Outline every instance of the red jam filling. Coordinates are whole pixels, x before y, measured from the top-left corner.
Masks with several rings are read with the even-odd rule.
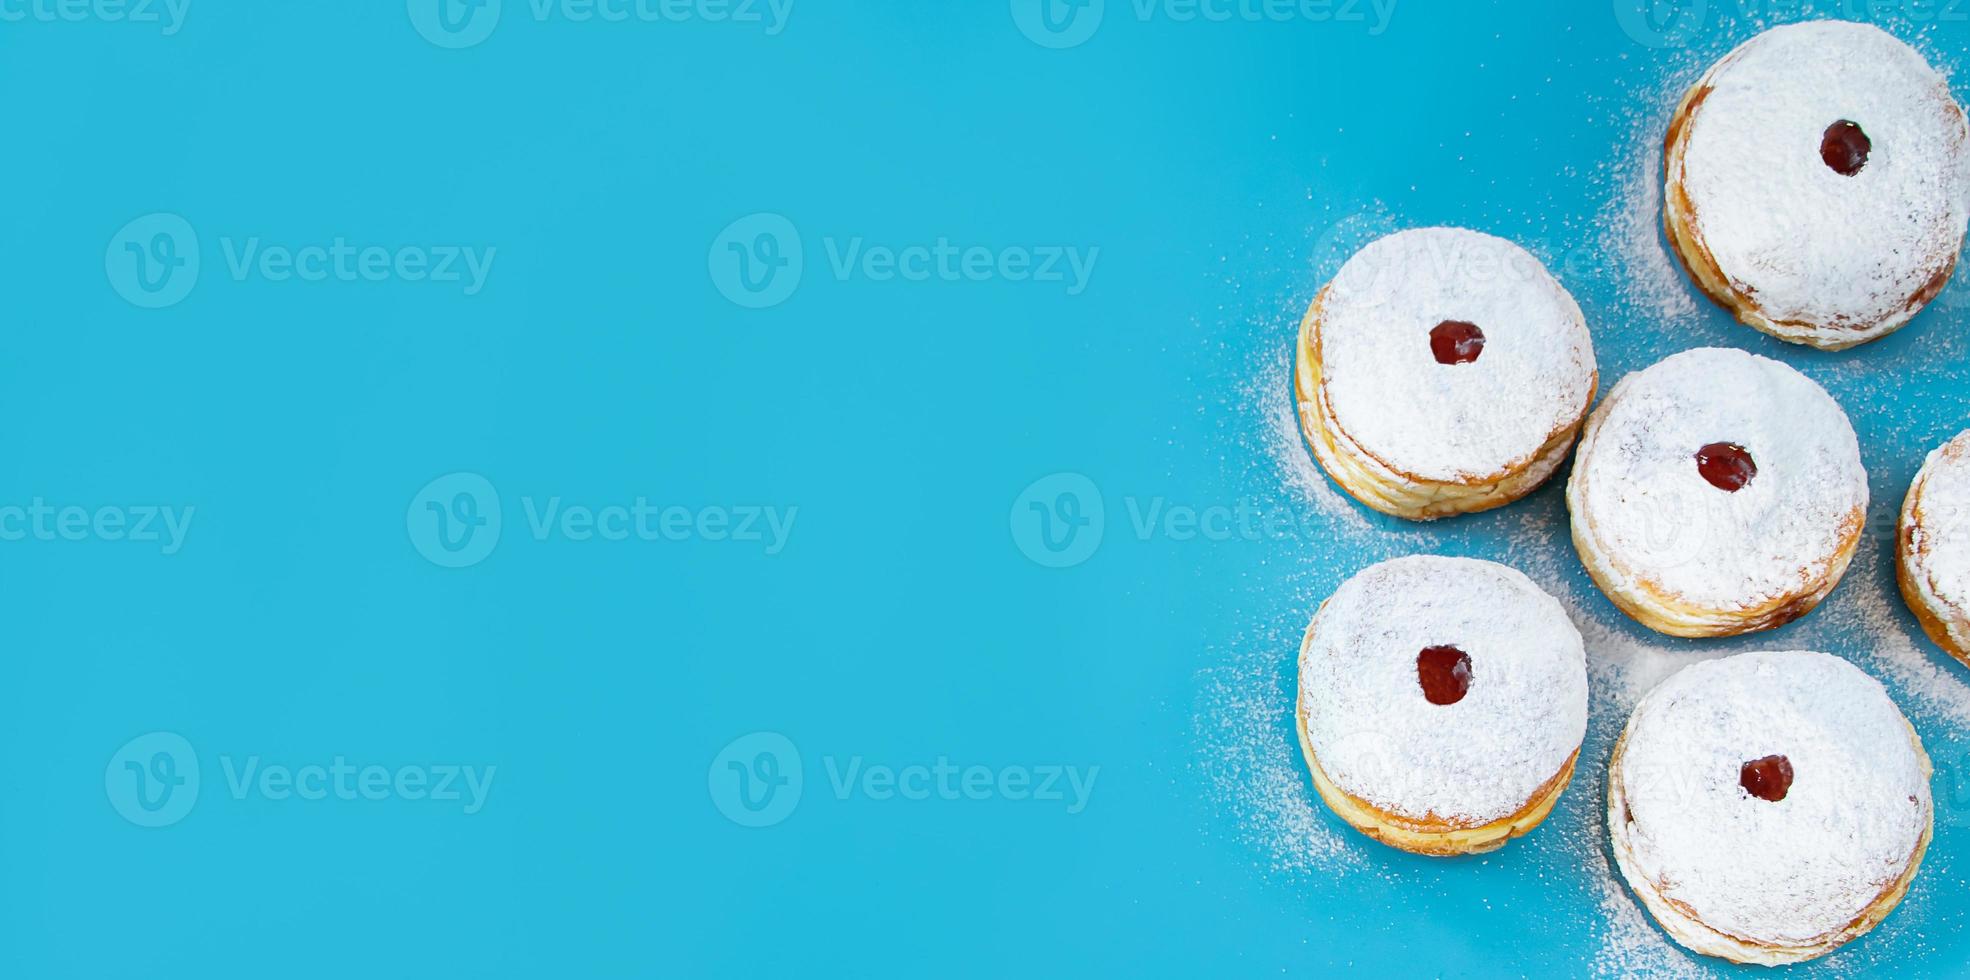
[[[1859,125],[1847,120],[1840,120],[1830,125],[1824,132],[1820,149],[1822,160],[1829,168],[1842,175],[1851,177],[1859,173],[1867,163],[1871,148],[1871,141]]]
[[[1439,364],[1452,365],[1474,362],[1481,354],[1485,344],[1485,337],[1481,329],[1474,324],[1465,321],[1445,320],[1430,331],[1431,350],[1435,359]]]
[[[1459,702],[1468,691],[1471,680],[1470,657],[1455,646],[1432,646],[1421,651],[1417,659],[1417,666],[1419,681],[1427,700],[1436,705],[1449,705]]]
[[[1794,779],[1793,767],[1784,755],[1773,755],[1744,763],[1741,769],[1740,784],[1750,795],[1766,801],[1776,802],[1784,800]]]
[[[1696,454],[1699,472],[1705,480],[1715,487],[1728,492],[1736,492],[1749,483],[1757,475],[1757,466],[1750,454],[1744,447],[1731,443],[1718,442],[1704,446]]]

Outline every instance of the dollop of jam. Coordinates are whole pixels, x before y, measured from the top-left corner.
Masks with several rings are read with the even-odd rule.
[[[1828,126],[1823,135],[1820,151],[1823,162],[1832,170],[1845,176],[1853,176],[1859,173],[1867,163],[1871,148],[1871,140],[1857,123],[1841,119]]]
[[[1419,681],[1427,700],[1436,705],[1449,705],[1459,702],[1468,691],[1471,680],[1471,662],[1468,655],[1455,646],[1432,646],[1421,651],[1416,659]]]
[[[1794,773],[1793,768],[1786,756],[1773,755],[1744,763],[1741,769],[1740,786],[1753,797],[1772,802],[1782,801],[1786,796],[1793,781]]]
[[[1757,474],[1757,465],[1745,447],[1732,443],[1717,442],[1703,446],[1695,455],[1700,475],[1713,486],[1727,492],[1736,492],[1749,483]]]
[[[1473,323],[1455,320],[1444,320],[1430,331],[1431,350],[1438,364],[1451,365],[1470,363],[1478,359],[1485,345],[1485,337],[1483,331]]]

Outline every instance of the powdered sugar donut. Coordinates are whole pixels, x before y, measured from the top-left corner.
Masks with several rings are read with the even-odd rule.
[[[1591,401],[1598,380],[1591,339],[1578,304],[1530,253],[1503,239],[1457,228],[1426,228],[1385,236],[1354,255],[1316,297],[1301,324],[1294,382],[1302,427],[1314,455],[1335,483],[1370,508],[1405,518],[1428,519],[1500,506],[1529,493],[1550,476],[1565,457]]]
[[[1407,851],[1438,856],[1493,851],[1543,821],[1570,780],[1587,721],[1587,683],[1582,638],[1558,603],[1522,574],[1499,564],[1471,559],[1420,556],[1391,560],[1366,569],[1342,585],[1323,605],[1306,632],[1299,659],[1298,725],[1300,741],[1316,790],[1334,813],[1370,837]]]
[[[1617,866],[1642,904],[1674,940],[1696,952],[1744,963],[1776,965],[1813,959],[1872,929],[1900,902],[1916,873],[1932,833],[1931,766],[1918,736],[1878,682],[1839,657],[1813,652],[1748,653],[1683,668],[1641,700],[1614,751],[1609,773],[1608,824]]]
[[[1898,579],[1905,599],[1932,640],[1957,659],[1970,666],[1970,431],[1966,431],[1931,453],[1912,484],[1903,506],[1898,537]]]
[[[1970,128],[1948,85],[1915,50],[1874,26],[1840,21],[1815,21],[1778,27],[1749,40],[1712,67],[1683,98],[1666,137],[1664,225],[1669,240],[1696,284],[1743,323],[1784,340],[1837,351],[1880,337],[1902,326],[1943,289],[1958,259],[1970,210]]]
[[[1858,546],[1868,504],[1868,486],[1853,428],[1839,405],[1817,384],[1784,364],[1737,350],[1708,348],[1682,352],[1621,380],[1586,424],[1567,495],[1575,546],[1595,582],[1624,613],[1660,632],[1691,637],[1732,635],[1784,625],[1810,612],[1838,583]]]

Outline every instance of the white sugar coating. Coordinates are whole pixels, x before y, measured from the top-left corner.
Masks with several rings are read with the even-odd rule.
[[[1712,90],[1693,115],[1682,178],[1705,243],[1721,270],[1773,320],[1810,323],[1876,334],[1906,321],[1908,302],[1953,260],[1962,246],[1970,200],[1970,133],[1944,79],[1913,49],[1875,26],[1839,21],[1815,21],[1774,28],[1741,45],[1704,77]],[[1860,173],[1846,177],[1824,164],[1819,151],[1827,127],[1842,119],[1858,124],[1873,143]]]
[[[1447,882],[1474,882],[1510,897],[1533,891],[1579,905],[1552,940],[1582,950],[1581,970],[1595,976],[1707,976],[1718,967],[1672,943],[1643,911],[1610,864],[1603,792],[1612,742],[1638,699],[1667,675],[1695,661],[1774,645],[1770,636],[1688,642],[1655,635],[1618,612],[1585,576],[1567,535],[1567,515],[1555,486],[1452,535],[1383,518],[1346,499],[1322,476],[1303,443],[1290,400],[1292,337],[1315,291],[1363,244],[1394,229],[1409,201],[1348,200],[1321,187],[1262,203],[1268,211],[1287,210],[1296,224],[1217,243],[1222,299],[1196,326],[1213,382],[1196,387],[1193,409],[1223,436],[1179,447],[1214,463],[1237,493],[1298,516],[1294,537],[1271,539],[1251,566],[1225,585],[1232,629],[1202,649],[1192,735],[1198,751],[1191,763],[1208,798],[1199,802],[1199,832],[1221,838],[1212,845],[1249,858],[1251,874],[1283,902],[1303,901],[1310,920],[1345,921],[1335,910],[1360,896],[1395,889],[1432,916]],[[1309,615],[1350,569],[1384,558],[1448,548],[1463,550],[1517,567],[1562,601],[1586,639],[1592,709],[1574,783],[1546,822],[1495,862],[1405,861],[1340,822],[1314,796],[1293,732],[1295,658]],[[1618,347],[1597,351],[1608,381],[1684,348],[1739,336],[1685,279],[1659,233],[1661,140],[1676,99],[1729,47],[1771,21],[1711,5],[1718,27],[1690,49],[1625,59],[1618,91],[1588,97],[1589,110],[1612,122],[1599,167],[1578,176],[1608,216],[1576,227],[1558,211],[1501,232],[1529,243],[1546,240],[1557,256],[1576,233],[1614,259],[1611,278],[1588,287],[1564,272],[1594,325],[1624,323]],[[1934,748],[1970,737],[1970,677],[1923,638],[1894,588],[1892,549],[1870,537],[1840,588],[1811,616],[1786,628],[1784,645],[1835,651],[1884,680]],[[1857,413],[1879,405],[1928,448],[1948,435],[1928,415],[1969,417],[1970,331],[1955,329],[1940,312],[1970,302],[1970,284],[1958,282],[1914,326],[1919,342],[1871,348],[1834,359],[1813,357],[1807,370]],[[1814,970],[1839,974],[1881,972],[1929,965],[1963,918],[1944,898],[1970,874],[1948,847],[1936,847],[1904,904],[1867,941],[1849,945]],[[1876,485],[1877,522],[1888,527],[1917,457],[1892,462],[1895,476]],[[1922,48],[1932,64],[1956,72],[1961,50],[1933,42]],[[1909,376],[1926,379],[1924,408],[1905,401]]]
[[[1731,349],[1702,348],[1677,354],[1620,381],[1591,420],[1576,462],[1573,496],[1580,511],[1574,515],[1621,573],[1706,609],[1752,609],[1807,588],[1809,571],[1833,558],[1868,503],[1868,487],[1854,430],[1840,405],[1817,384],[1783,363]],[[1721,491],[1702,478],[1695,458],[1701,447],[1718,442],[1740,445],[1751,455],[1757,472],[1748,485],[1734,492]]]
[[[1343,584],[1320,610],[1300,664],[1300,698],[1306,714],[1308,739],[1323,770],[1344,792],[1399,815],[1475,827],[1511,815],[1524,807],[1578,749],[1586,729],[1588,692],[1582,638],[1559,603],[1522,574],[1501,564],[1471,559],[1413,555],[1370,566]],[[1471,660],[1467,694],[1453,704],[1437,705],[1426,699],[1418,677],[1418,654],[1434,646],[1455,646]]]
[[[1930,789],[1906,721],[1879,683],[1846,661],[1827,654],[1795,651],[1745,654],[1686,667],[1644,698],[1631,721],[1618,778],[1631,819],[1627,833],[1635,870],[1713,929],[1766,944],[1806,945],[1849,924],[1903,874],[1930,820]],[[1791,763],[1794,779],[1783,800],[1771,802],[1750,796],[1740,785],[1744,763],[1779,754]]]
[[[1921,570],[1926,573],[1924,584],[1930,593],[1956,611],[1958,617],[1970,612],[1970,431],[1966,431],[1930,454],[1918,476],[1921,525],[1915,539]]]
[[[1335,588],[1326,555],[1345,554],[1360,562],[1442,546],[1442,535],[1378,520],[1342,498],[1320,474],[1300,438],[1289,401],[1291,339],[1306,293],[1284,290],[1255,304],[1278,314],[1269,318],[1236,317],[1223,327],[1234,380],[1202,403],[1239,420],[1235,439],[1219,449],[1244,486],[1280,488],[1280,498],[1322,529],[1316,550],[1286,541],[1240,589],[1250,606],[1253,628],[1213,645],[1194,719],[1199,771],[1237,842],[1252,850],[1257,871],[1317,895],[1327,888],[1359,888],[1362,877],[1426,888],[1430,879],[1382,855],[1382,849],[1333,817],[1314,795],[1292,731],[1294,658],[1309,614]],[[1590,679],[1590,727],[1572,787],[1530,842],[1542,888],[1550,873],[1565,883],[1584,873],[1585,924],[1596,936],[1588,974],[1606,977],[1708,976],[1700,958],[1668,941],[1634,899],[1608,860],[1603,783],[1613,740],[1639,699],[1674,671],[1762,640],[1689,642],[1664,638],[1635,624],[1610,605],[1584,576],[1566,535],[1566,512],[1551,491],[1492,517],[1507,520],[1486,555],[1519,569],[1561,601],[1584,636]],[[1891,684],[1925,732],[1970,733],[1970,688],[1908,621],[1880,548],[1861,548],[1849,580],[1815,615],[1787,629],[1791,642],[1845,653]],[[1847,946],[1838,956],[1844,969],[1886,968],[1908,957],[1926,929],[1949,927],[1930,915],[1939,883],[1954,880],[1948,851],[1932,851],[1913,891],[1872,942]],[[1860,370],[1853,359],[1830,368],[1847,389],[1886,399],[1886,377],[1921,368],[1954,385],[1970,379],[1970,341],[1954,333],[1941,339],[1949,353],[1945,364],[1930,363],[1929,345],[1909,350],[1907,361]],[[1662,350],[1673,338],[1645,337],[1646,350]]]
[[[1443,482],[1494,477],[1523,465],[1584,411],[1596,377],[1592,344],[1580,307],[1533,255],[1509,241],[1465,229],[1429,228],[1401,232],[1376,240],[1345,263],[1328,288],[1321,315],[1320,352],[1323,383],[1336,421],[1364,450],[1392,468],[1409,475]],[[1433,358],[1429,332],[1450,319],[1475,324],[1485,335],[1482,353],[1471,363],[1442,365]]]

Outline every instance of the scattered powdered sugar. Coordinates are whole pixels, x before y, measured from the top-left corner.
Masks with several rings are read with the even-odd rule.
[[[1203,768],[1216,798],[1237,801],[1242,812],[1241,834],[1265,856],[1270,870],[1280,872],[1317,872],[1336,875],[1365,866],[1364,852],[1319,812],[1296,741],[1291,684],[1262,656],[1245,656],[1228,666],[1211,669],[1206,675],[1207,731],[1215,735]]]
[[[1300,665],[1308,738],[1329,778],[1345,792],[1391,812],[1417,819],[1436,818],[1462,826],[1480,826],[1523,809],[1578,748],[1587,726],[1588,694],[1581,636],[1558,603],[1515,569],[1489,561],[1411,555],[1374,565],[1354,575],[1324,604]],[[1448,705],[1430,702],[1418,680],[1418,652],[1448,644],[1469,657],[1469,687],[1460,699]]]
[[[1673,81],[1644,101],[1656,110],[1641,112],[1631,125],[1625,145],[1620,148],[1606,179],[1615,192],[1600,214],[1600,252],[1615,257],[1614,284],[1625,305],[1668,326],[1695,320],[1701,309],[1678,264],[1663,245],[1661,230],[1663,196],[1662,139],[1678,95],[1688,82],[1687,78]]]
[[[1315,506],[1323,518],[1347,525],[1350,530],[1365,532],[1371,527],[1368,517],[1330,483],[1304,445],[1297,406],[1291,389],[1292,357],[1291,345],[1259,359],[1264,362],[1241,392],[1243,403],[1263,421],[1263,458],[1276,465],[1277,477],[1300,499]]]
[[[1371,514],[1333,488],[1303,445],[1290,394],[1290,355],[1300,294],[1273,301],[1272,318],[1248,323],[1232,347],[1244,353],[1223,410],[1245,421],[1236,454],[1245,486],[1278,487],[1291,506],[1310,510],[1326,534],[1316,555],[1347,555],[1348,568],[1327,560],[1270,563],[1259,588],[1265,613],[1256,632],[1234,637],[1219,649],[1218,666],[1205,670],[1196,722],[1206,785],[1232,816],[1237,837],[1256,852],[1266,872],[1292,876],[1401,878],[1375,844],[1339,822],[1314,796],[1294,732],[1295,662],[1306,621],[1346,575],[1379,559],[1446,550],[1463,536]],[[1685,977],[1705,974],[1697,958],[1672,944],[1643,912],[1611,865],[1604,815],[1607,758],[1639,698],[1685,666],[1774,643],[1770,636],[1720,641],[1685,641],[1654,634],[1624,617],[1587,580],[1568,538],[1568,516],[1554,486],[1504,510],[1458,520],[1500,522],[1492,558],[1521,571],[1562,603],[1583,637],[1589,675],[1590,715],[1574,783],[1533,841],[1551,834],[1565,868],[1584,870],[1598,946],[1590,969],[1598,976]],[[1846,579],[1821,608],[1784,632],[1785,645],[1837,652],[1890,683],[1919,727],[1945,730],[1952,741],[1970,728],[1970,685],[1919,634],[1894,589],[1890,549],[1878,533],[1864,542]],[[1837,954],[1846,968],[1895,963],[1921,935],[1934,890],[1951,880],[1947,856],[1932,852],[1901,912],[1879,928],[1893,939],[1850,947]],[[1830,369],[1839,376],[1853,373],[1862,399],[1886,397],[1880,381],[1841,362]],[[1960,364],[1948,377],[1970,376]],[[1922,349],[1904,356],[1922,361]]]
[[[1872,25],[1825,20],[1777,27],[1739,46],[1704,78],[1712,90],[1692,116],[1686,148],[1669,176],[1682,182],[1702,237],[1718,266],[1741,292],[1752,294],[1765,315],[1778,322],[1802,322],[1871,336],[1906,321],[1908,302],[1952,261],[1964,237],[1970,194],[1970,136],[1944,82],[1911,47]],[[1873,143],[1864,167],[1850,177],[1834,170],[1820,159],[1820,140],[1828,126],[1842,120],[1858,123]]]
[[[1785,647],[1831,651],[1885,681],[1934,753],[1961,757],[1970,724],[1970,677],[1924,639],[1896,592],[1889,528],[1915,462],[1877,453],[1871,433],[1867,461],[1878,469],[1870,529],[1844,581],[1818,610],[1781,632],[1712,642],[1662,637],[1626,619],[1588,580],[1573,549],[1559,487],[1550,486],[1509,508],[1427,527],[1377,515],[1350,501],[1326,479],[1303,444],[1291,394],[1291,355],[1298,322],[1314,294],[1356,250],[1399,225],[1387,205],[1373,203],[1354,214],[1332,211],[1299,241],[1266,243],[1267,261],[1240,262],[1233,285],[1253,301],[1228,308],[1230,325],[1212,341],[1233,357],[1212,409],[1228,419],[1234,482],[1251,493],[1273,493],[1323,535],[1277,552],[1240,590],[1245,630],[1212,645],[1195,714],[1200,769],[1217,811],[1263,872],[1316,889],[1326,881],[1383,879],[1410,888],[1426,872],[1452,877],[1506,873],[1483,859],[1417,866],[1345,826],[1315,798],[1294,731],[1295,662],[1302,634],[1316,607],[1350,574],[1379,560],[1418,553],[1467,552],[1517,568],[1561,602],[1584,637],[1591,710],[1575,779],[1546,823],[1507,852],[1542,887],[1577,893],[1592,940],[1582,967],[1597,976],[1687,977],[1708,975],[1710,961],[1674,946],[1643,911],[1611,864],[1605,816],[1607,760],[1631,710],[1648,691],[1685,666],[1749,650]],[[1610,106],[1621,134],[1594,180],[1608,195],[1592,235],[1613,267],[1603,280],[1575,288],[1589,312],[1602,363],[1626,372],[1702,342],[1761,343],[1693,289],[1660,238],[1662,135],[1677,98],[1730,43],[1757,30],[1726,12],[1704,43],[1678,53],[1656,52],[1641,78]],[[1865,432],[1920,430],[1917,439],[1942,440],[1935,418],[1970,417],[1970,332],[1952,312],[1970,307],[1970,287],[1957,282],[1913,326],[1891,339],[1836,358],[1793,358],[1855,413]],[[1967,887],[1948,848],[1933,848],[1905,903],[1870,937],[1821,962],[1839,972],[1902,969],[1970,919],[1938,904],[1938,895]],[[1919,412],[1904,389],[1918,375],[1929,382]],[[1279,268],[1278,253],[1306,259],[1296,267]],[[1958,55],[1927,45],[1932,64]]]
[[[1570,498],[1589,530],[1587,537],[1606,569],[1622,569],[1691,605],[1721,611],[1756,608],[1811,590],[1841,549],[1856,514],[1865,514],[1869,490],[1856,436],[1842,408],[1820,386],[1785,364],[1734,349],[1702,348],[1677,354],[1622,380],[1594,416],[1581,443]],[[1694,459],[1699,448],[1718,441],[1745,447],[1756,464],[1756,476],[1736,492],[1723,492],[1701,477]],[[1627,593],[1639,583],[1623,581],[1606,584]]]
[[[1377,239],[1348,260],[1334,278],[1322,306],[1320,345],[1322,383],[1336,423],[1369,455],[1401,473],[1441,481],[1493,477],[1523,465],[1579,416],[1592,388],[1595,368],[1591,338],[1578,305],[1531,253],[1511,242],[1479,232],[1455,228],[1421,228]],[[1475,362],[1449,365],[1438,363],[1432,353],[1431,330],[1447,320],[1476,324],[1485,340]]]
[[[1930,643],[1913,622],[1894,581],[1892,543],[1883,541],[1865,546],[1834,596],[1799,625],[1799,639],[1813,646],[1840,653],[1892,682],[1897,691],[1915,700],[1910,713],[1919,722],[1930,720],[1958,731],[1970,730],[1970,685],[1966,685],[1961,670]],[[1857,646],[1849,637],[1864,637],[1865,646]]]

